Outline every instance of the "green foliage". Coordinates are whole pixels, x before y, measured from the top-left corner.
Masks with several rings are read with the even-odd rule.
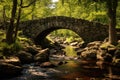
[[[6,44],[8,43],[2,42],[4,43],[0,43],[0,49],[2,53],[2,55],[7,56],[13,55],[17,53],[18,51],[22,49],[22,45],[21,47],[20,43],[16,42],[10,45]]]
[[[96,21],[104,23],[108,23],[108,20],[106,12],[106,8],[105,3],[91,1],[89,0],[58,0],[58,2],[53,3],[52,0],[36,0],[36,2],[30,6],[26,8],[23,8],[22,11],[21,19],[22,21],[25,20],[37,19],[45,17],[54,16],[68,16],[78,18],[80,18],[92,21]],[[3,12],[3,6],[5,6],[6,17],[7,19],[7,21],[10,17],[12,2],[12,0],[5,0],[0,2],[0,11]],[[120,10],[120,6],[118,6],[117,12],[117,27],[120,27],[119,18],[120,14],[119,16]],[[23,6],[27,5],[33,0],[27,1],[29,0],[24,0],[23,2]],[[3,17],[2,13],[1,15],[0,13],[0,19],[4,18]],[[120,1],[119,3],[118,5],[120,4]]]
[[[56,36],[63,39],[60,40],[64,39],[66,43],[67,42],[70,43],[76,41],[82,43],[83,43],[83,41],[81,37],[74,32],[70,30],[66,29],[58,29],[60,30],[56,30],[50,33],[52,36]],[[48,40],[52,41],[52,43],[54,43],[52,39],[48,36],[48,38],[47,36]]]
[[[65,46],[67,47],[63,50],[65,51],[67,56],[77,56],[77,54],[73,47],[71,46]]]
[[[79,37],[79,35],[78,35],[74,32],[70,30],[66,29],[58,29],[60,30],[56,30],[50,33],[53,35],[61,37],[69,37],[74,36],[75,37]]]
[[[103,23],[108,23],[108,17],[106,16],[106,12],[104,10],[103,12],[99,11],[98,12],[94,11],[93,13],[92,11],[86,19],[91,21],[95,21]]]
[[[90,0],[58,0],[58,2],[54,3],[53,4],[52,0],[36,0],[35,4],[33,4],[30,6],[26,8],[23,8],[22,11],[21,20],[23,21],[27,20],[43,18],[43,17],[56,16],[65,16],[79,18],[85,19],[91,21],[97,21],[103,23],[108,23],[108,18],[106,12],[106,8],[105,3],[103,3],[97,2],[97,3]],[[5,7],[5,19],[7,22],[10,18],[11,14],[10,15],[12,6],[12,0],[1,0],[0,3],[0,11],[3,12],[3,7]],[[77,37],[76,36],[76,34],[72,33],[72,30],[71,32],[66,30],[62,30],[58,31],[55,31],[51,34],[59,36],[67,37],[67,41],[71,42],[73,38]],[[119,20],[120,14],[120,6],[118,6],[117,11],[117,28],[120,28],[120,18]],[[5,39],[5,32],[4,34],[1,30],[0,32],[0,44],[1,42],[1,41]],[[24,0],[23,2],[23,6],[27,5],[33,0]],[[20,41],[31,42],[28,39],[24,38],[20,37],[22,38],[17,39]],[[3,17],[3,13],[1,13],[0,16],[0,21],[4,22],[3,21],[4,19]],[[117,4],[120,5],[120,2]],[[73,37],[71,37],[72,35]]]
[[[0,55],[8,56],[9,55],[13,55],[18,52],[18,51],[22,49],[22,47],[18,41],[17,41],[14,43],[10,45],[9,45],[4,41],[5,39],[5,31],[4,30],[0,30]]]
[[[104,43],[99,47],[103,49],[111,48],[115,48],[117,47],[107,42],[105,43]]]
[[[0,42],[5,39],[5,31],[1,30],[0,31]]]
[[[50,40],[50,44],[53,44],[55,42],[50,38],[52,37],[48,36],[46,37],[49,42]]]
[[[66,38],[66,42],[70,42],[69,43],[74,41],[74,37],[70,36],[72,37]]]

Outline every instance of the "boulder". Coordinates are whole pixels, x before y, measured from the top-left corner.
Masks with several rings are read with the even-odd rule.
[[[24,64],[33,62],[33,58],[32,54],[25,51],[19,51],[18,54],[15,55],[20,59],[21,63],[23,63]]]
[[[41,50],[39,53],[34,56],[34,60],[41,63],[44,62],[49,61],[49,56],[50,52],[48,48]]]
[[[50,49],[50,54],[53,54],[57,52],[58,51],[54,49]]]
[[[1,63],[0,64],[0,78],[6,78],[16,76],[20,74],[21,74],[22,68],[23,67],[13,65],[13,64],[3,62]]]
[[[31,55],[35,55],[40,51],[37,50],[38,48],[31,46],[27,47],[25,49],[26,52],[33,54]]]
[[[73,42],[69,45],[73,46],[77,46],[78,42]]]
[[[120,59],[120,49],[117,49],[115,52],[114,56],[116,59]]]
[[[114,47],[112,48],[108,48],[108,53],[112,55],[113,56],[114,55],[116,50],[118,50]]]
[[[104,62],[110,62],[111,64],[112,60],[112,55],[108,53],[105,53],[107,54],[103,56]]]
[[[87,52],[87,50],[81,53],[80,57],[83,59],[88,60],[96,60],[97,58],[96,54],[97,56],[97,51],[92,49],[93,50],[88,50]]]
[[[102,41],[93,41],[95,42],[91,42],[87,44],[87,47],[91,47],[95,46],[99,47],[102,43]]]
[[[78,56],[82,54],[81,53],[85,51],[85,49],[80,49],[76,51]]]
[[[56,67],[53,63],[49,62],[45,62],[41,64],[40,63],[40,67],[45,68],[51,68]]]
[[[0,59],[0,63],[4,63],[3,62],[5,63],[12,64],[16,66],[22,66],[20,61],[18,57],[13,56],[5,59]]]
[[[68,63],[67,61],[58,61],[53,63],[57,66],[62,65]]]
[[[5,59],[0,59],[0,78],[4,78],[13,77],[18,75],[22,73],[21,72],[23,68],[20,66],[22,66],[20,61],[18,57],[12,56],[13,57],[9,57]]]
[[[112,64],[117,67],[120,67],[120,59],[113,58],[113,60]]]
[[[114,46],[107,43],[103,43],[100,41],[93,41],[95,42],[91,42],[87,44],[87,47],[83,48],[85,49],[79,50],[77,54],[81,56],[79,57],[86,60],[88,59],[89,60],[104,60],[106,62],[112,62],[112,58],[116,50],[116,46],[115,48]]]
[[[115,52],[113,59],[113,61],[112,61],[114,66],[120,67],[120,49],[117,49]]]

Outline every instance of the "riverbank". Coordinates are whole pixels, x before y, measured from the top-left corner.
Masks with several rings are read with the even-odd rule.
[[[15,57],[11,58],[17,60],[17,64],[14,63],[16,62],[12,62],[9,56],[5,58],[3,57],[1,57],[2,63],[0,63],[1,70],[2,70],[0,74],[3,74],[4,70],[6,70],[9,72],[4,73],[4,77],[2,78],[6,78],[7,74],[12,74],[13,77],[15,77],[7,80],[35,80],[33,79],[38,80],[40,79],[45,80],[62,80],[60,79],[67,80],[77,80],[82,79],[89,80],[93,78],[93,79],[104,80],[105,78],[114,80],[119,79],[120,74],[119,73],[120,61],[119,63],[120,58],[119,51],[119,45],[117,46],[110,45],[106,42],[100,41],[96,41],[88,43],[86,47],[85,45],[83,48],[82,44],[78,45],[80,42],[79,41],[77,42],[74,41],[66,44],[63,39],[63,42],[57,41],[56,40],[53,46],[51,47],[43,49],[38,45],[36,45],[32,42],[26,41],[27,42],[23,41],[22,43],[24,46],[25,47],[16,54],[12,55],[13,56]],[[7,58],[8,60],[9,58],[9,62],[5,62]],[[10,72],[15,72],[18,71],[17,73],[12,73]],[[55,40],[57,39],[55,38],[54,38]],[[10,71],[13,70],[15,71]],[[73,44],[74,42],[74,46]]]

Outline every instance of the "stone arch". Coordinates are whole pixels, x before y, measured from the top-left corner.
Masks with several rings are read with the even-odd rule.
[[[37,35],[36,38],[34,38],[35,43],[37,44],[41,44],[41,40],[42,42],[44,38],[45,39],[46,36],[52,32],[59,29],[65,29],[70,30],[74,32],[78,35],[77,32],[73,31],[73,30],[62,27],[56,27],[58,28],[54,27],[52,27],[48,29],[43,31],[44,32],[39,33],[38,37]],[[79,36],[81,37],[80,34]]]
[[[34,38],[34,42],[37,44],[41,44],[41,41],[45,39],[46,36],[55,30],[60,29],[62,28],[56,28],[52,27],[52,28],[47,29],[40,33]]]
[[[36,20],[32,20],[24,22],[21,22],[20,27],[21,25],[21,29],[23,29],[23,33],[27,36],[31,38],[36,42],[39,43],[39,39],[41,39],[47,35],[49,33],[57,29],[68,29],[73,31],[79,35],[86,43],[97,40],[104,40],[108,35],[108,29],[107,25],[104,25],[96,22],[92,22],[85,20],[68,17],[62,16],[52,16],[54,17],[41,18],[43,19]]]

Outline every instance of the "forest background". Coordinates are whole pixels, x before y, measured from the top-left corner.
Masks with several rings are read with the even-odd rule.
[[[110,24],[110,20],[112,20],[114,25],[113,26],[113,27],[120,28],[120,5],[119,7],[120,2],[117,0],[110,0],[112,1],[106,0],[91,0],[93,1],[85,0],[57,0],[59,1],[51,0],[16,0],[0,0],[0,13],[1,11],[0,18],[0,22],[2,23],[9,22],[11,23],[9,27],[6,32],[6,39],[7,43],[11,43],[15,41],[16,40],[18,24],[17,27],[13,27],[14,22],[15,23],[19,24],[20,21],[24,21],[38,19],[53,16],[66,16],[70,17],[79,18],[91,21],[99,22],[105,24],[107,24],[111,26],[113,24]],[[112,39],[110,34],[110,43],[112,43],[116,42],[114,33],[114,29],[112,33]],[[62,30],[59,32],[54,32],[58,34],[64,33],[63,34],[65,35],[69,33],[69,34],[73,34],[72,33],[66,30],[67,31],[62,31]],[[112,13],[110,13],[110,10],[114,12]],[[14,32],[13,34],[15,28],[16,29],[15,34]],[[14,40],[13,36],[14,37],[16,38]],[[109,33],[111,33],[110,30]],[[14,36],[12,35],[14,34]]]

